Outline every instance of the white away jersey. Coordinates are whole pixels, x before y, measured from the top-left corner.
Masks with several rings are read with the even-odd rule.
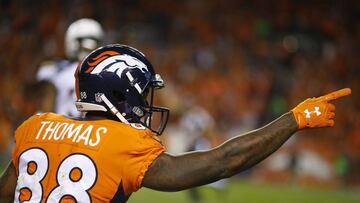
[[[44,65],[40,67],[37,73],[37,81],[48,81],[54,85],[57,91],[56,102],[54,111],[59,114],[71,116],[79,116],[80,112],[76,110],[75,103],[76,99],[75,86],[75,82],[74,73],[77,67],[78,61],[72,62],[65,60],[59,60],[49,64]]]

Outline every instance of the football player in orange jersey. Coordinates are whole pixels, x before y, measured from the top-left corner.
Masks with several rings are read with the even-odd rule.
[[[102,47],[94,51],[83,60],[75,74],[78,100],[76,104],[78,110],[86,112],[85,118],[68,118],[58,114],[48,113],[33,116],[26,121],[16,130],[15,137],[16,145],[13,151],[12,161],[0,179],[0,201],[28,202],[126,202],[130,195],[142,186],[161,191],[176,191],[206,184],[229,177],[257,164],[279,148],[293,134],[300,129],[334,126],[335,106],[328,102],[351,93],[349,87],[318,98],[308,99],[266,126],[234,138],[213,149],[206,151],[197,151],[176,156],[166,153],[164,148],[157,138],[166,126],[169,110],[165,108],[152,106],[154,90],[164,87],[164,83],[160,76],[155,73],[150,63],[141,52],[128,46],[115,44]],[[158,113],[160,118],[157,126],[154,125],[153,116]]]

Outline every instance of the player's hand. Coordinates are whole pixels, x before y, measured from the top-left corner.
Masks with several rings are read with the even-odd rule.
[[[291,110],[293,113],[298,125],[298,128],[301,129],[308,127],[309,128],[333,126],[334,124],[335,110],[335,106],[328,102],[351,94],[351,88],[345,88],[340,90],[339,90],[317,98],[311,98],[307,99],[301,103]]]

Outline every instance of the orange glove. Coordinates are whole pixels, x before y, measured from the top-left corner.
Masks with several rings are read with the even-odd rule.
[[[296,120],[298,124],[298,129],[302,129],[306,127],[311,128],[320,127],[333,126],[334,124],[335,110],[335,106],[328,102],[350,94],[351,94],[351,88],[345,88],[340,90],[339,90],[317,98],[311,98],[307,99],[301,103],[291,110],[293,113]]]

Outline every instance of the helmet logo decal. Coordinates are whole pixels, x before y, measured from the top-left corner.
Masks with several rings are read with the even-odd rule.
[[[121,53],[114,51],[106,51],[104,52],[103,52],[97,56],[92,58],[91,60],[93,60],[93,62],[88,62],[88,65],[91,66],[95,66],[102,61],[107,58],[111,56],[118,55]]]
[[[106,51],[102,53],[95,57],[94,56],[91,60],[94,62],[89,62],[88,60],[87,64],[90,66],[88,70],[84,71],[87,73],[90,73],[94,68],[97,65],[104,60],[112,56],[119,55],[120,53],[113,51]]]
[[[124,55],[117,55],[104,58],[95,66],[91,70],[87,70],[86,72],[92,74],[98,74],[103,71],[105,71],[112,72],[116,74],[121,78],[122,72],[126,69],[130,68],[130,69],[134,68],[138,68],[140,70],[144,73],[148,70],[147,66],[143,63],[137,59],[129,55],[128,55],[122,54]]]
[[[119,76],[120,78],[122,77],[122,73],[126,70],[135,68],[139,69],[142,73],[146,73],[148,70],[147,66],[142,62],[136,58],[129,55],[120,55],[108,56],[111,54],[118,54],[118,52],[112,52],[105,54],[107,52],[105,52],[94,58],[95,61],[87,64],[97,64],[93,67],[90,67],[90,69],[86,70],[86,73],[94,74],[98,74],[103,71],[112,72]],[[129,80],[139,93],[141,93],[142,89],[130,73],[131,72],[126,72],[126,75]]]

